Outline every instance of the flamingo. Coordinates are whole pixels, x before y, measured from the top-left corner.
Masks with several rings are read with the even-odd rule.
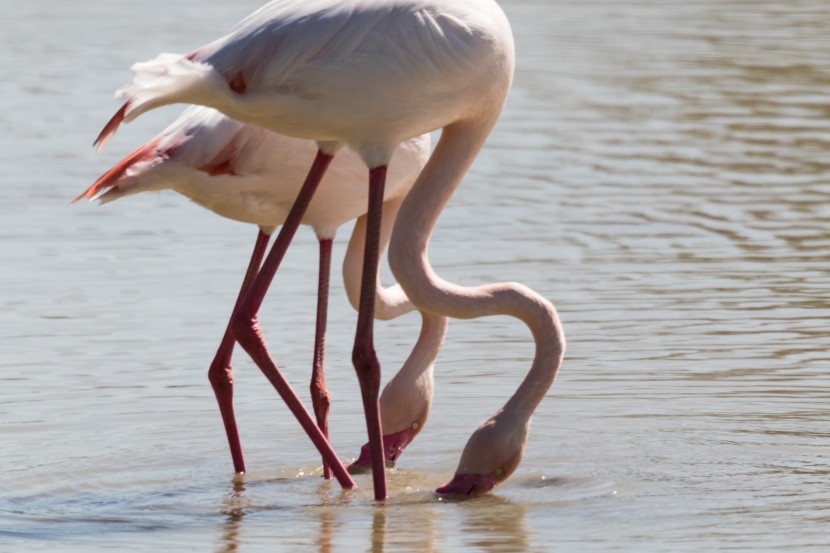
[[[169,127],[106,172],[73,201],[88,197],[104,203],[141,192],[171,189],[222,216],[258,225],[258,236],[240,295],[244,295],[259,267],[267,243],[276,226],[282,223],[301,183],[302,173],[315,152],[315,144],[239,123],[210,108],[191,106]],[[328,437],[327,417],[330,403],[323,370],[328,288],[332,242],[337,228],[349,219],[358,217],[344,261],[343,276],[350,302],[357,307],[363,251],[359,246],[364,240],[366,226],[362,216],[366,205],[365,189],[354,184],[362,180],[361,161],[348,151],[334,162],[302,221],[313,227],[318,237],[320,254],[317,319],[311,385],[312,406],[321,432]],[[446,318],[424,313],[420,338],[399,373],[388,383],[381,398],[381,411],[388,431],[384,435],[387,459],[395,460],[424,425],[432,397],[433,366],[446,329]],[[235,472],[246,472],[233,406],[233,377],[231,363],[234,341],[229,324],[208,372],[224,423]],[[388,221],[382,231],[381,243],[387,242],[399,203],[427,159],[430,143],[428,134],[403,142],[397,150],[384,203]],[[398,285],[386,290],[377,282],[376,316],[385,321],[414,309]],[[332,469],[324,458],[324,477],[331,478]],[[366,464],[358,458],[352,470],[356,471]]]
[[[296,224],[335,153],[344,145],[357,153],[370,171],[366,245],[353,362],[360,383],[372,460],[374,495],[379,502],[387,497],[379,406],[380,368],[373,346],[374,283],[378,264],[382,200],[388,166],[397,145],[409,138],[439,129],[443,130],[435,150],[400,207],[390,241],[389,264],[396,279],[415,306],[421,311],[463,319],[500,314],[516,316],[528,326],[535,343],[534,359],[528,373],[508,401],[469,437],[452,480],[437,489],[436,493],[477,495],[489,491],[516,470],[525,449],[531,416],[552,383],[564,357],[565,337],[554,305],[518,282],[464,288],[437,277],[428,260],[428,240],[440,213],[482,147],[499,116],[511,85],[515,63],[514,44],[509,22],[494,0],[275,0],[247,17],[226,35],[185,55],[163,54],[153,60],[134,65],[134,81],[117,93],[126,101],[104,128],[95,143],[103,144],[120,125],[159,105],[193,103],[212,107],[239,121],[317,142],[318,152],[294,205],[256,279],[233,318],[233,335],[266,374],[273,374],[274,366],[254,316],[264,297]]]

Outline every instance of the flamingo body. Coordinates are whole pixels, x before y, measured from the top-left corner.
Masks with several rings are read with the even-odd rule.
[[[121,120],[129,121],[158,105],[186,102],[211,106],[240,121],[292,136],[346,144],[356,150],[371,168],[388,163],[393,150],[401,141],[441,128],[447,122],[475,116],[480,108],[500,110],[503,94],[484,102],[469,102],[471,96],[483,101],[497,78],[509,85],[513,53],[512,37],[506,18],[494,2],[475,0],[440,2],[433,0],[294,0],[271,2],[241,22],[229,34],[185,56],[163,54],[154,60],[133,66],[137,79],[118,93],[128,101],[97,141],[102,144],[116,129]]]
[[[269,234],[283,222],[298,193],[307,169],[318,150],[313,142],[283,135],[233,120],[215,110],[193,105],[158,136],[103,175],[79,197],[98,197],[103,203],[141,192],[172,189],[204,207],[226,218],[258,225]],[[303,223],[312,226],[319,238],[332,238],[341,225],[366,213],[365,166],[354,152],[346,150],[336,157],[303,218]],[[428,157],[430,142],[429,135],[422,135],[401,143],[389,168],[389,177],[384,199],[402,198],[408,192]]]

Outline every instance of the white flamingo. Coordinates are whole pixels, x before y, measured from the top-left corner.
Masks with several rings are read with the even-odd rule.
[[[507,403],[472,434],[463,451],[454,478],[437,492],[475,494],[488,491],[516,469],[525,447],[531,415],[551,385],[564,355],[565,339],[553,304],[522,285],[513,282],[468,288],[445,282],[434,273],[427,258],[428,240],[436,220],[495,125],[510,88],[514,64],[514,42],[507,18],[493,0],[276,0],[252,14],[223,37],[184,56],[166,54],[134,67],[135,81],[119,92],[127,101],[105,127],[97,142],[101,145],[120,125],[157,106],[175,103],[193,103],[211,106],[238,120],[289,135],[316,140],[320,149],[296,202],[249,293],[234,317],[233,334],[279,390],[272,363],[254,317],[295,228],[333,154],[344,144],[358,153],[369,169],[368,227],[353,361],[361,387],[372,458],[375,499],[386,498],[383,444],[378,405],[380,370],[373,348],[374,285],[378,262],[381,206],[387,169],[397,144],[412,137],[442,128],[441,140],[400,208],[391,239],[389,259],[393,274],[415,306],[422,311],[460,318],[507,314],[522,319],[532,332],[537,349],[529,372]]]
[[[258,225],[260,229],[240,297],[245,295],[258,269],[270,235],[284,220],[301,184],[304,172],[317,151],[314,143],[239,123],[212,109],[196,106],[188,108],[172,125],[107,171],[77,198],[97,199],[104,203],[141,192],[171,189],[224,217]],[[312,404],[320,431],[327,437],[327,416],[330,402],[324,376],[324,352],[331,249],[336,229],[350,219],[358,218],[344,261],[343,272],[348,298],[357,307],[366,225],[363,216],[367,203],[362,160],[347,151],[335,160],[303,218],[316,232],[320,248],[317,319],[311,386]],[[395,459],[424,425],[432,396],[432,368],[446,328],[446,318],[425,313],[419,340],[399,373],[389,382],[381,398],[387,459]],[[208,373],[222,416],[236,473],[245,473],[245,466],[233,408],[233,379],[231,360],[234,343],[229,324]],[[427,134],[401,143],[389,172],[390,185],[385,194],[384,211],[388,217],[380,238],[385,248],[399,204],[428,157],[430,142]],[[377,282],[376,316],[386,321],[414,309],[398,285],[386,290]],[[324,458],[324,476],[331,477],[331,469]],[[358,459],[356,468],[366,463]]]

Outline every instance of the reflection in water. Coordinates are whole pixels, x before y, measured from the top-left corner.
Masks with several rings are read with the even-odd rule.
[[[387,511],[383,506],[374,510],[372,518],[371,541],[371,553],[383,553],[385,549],[386,533]]]
[[[432,493],[419,493],[407,496],[402,501],[391,500],[382,504],[375,503],[368,495],[361,499],[344,493],[330,480],[317,485],[317,504],[303,509],[282,509],[270,504],[270,497],[284,495],[286,482],[272,479],[259,480],[258,484],[268,484],[265,497],[252,499],[243,477],[233,481],[231,490],[224,496],[221,512],[224,518],[215,553],[236,553],[245,541],[241,538],[243,527],[252,525],[245,520],[255,513],[272,513],[273,517],[268,518],[274,529],[261,537],[264,542],[277,546],[290,539],[314,544],[313,551],[324,553],[353,548],[356,530],[368,538],[366,550],[375,553],[390,551],[410,550],[428,553],[441,550],[436,545],[436,517],[449,506],[439,503]]]
[[[433,502],[393,504],[374,507],[372,529],[372,553],[382,553],[386,551],[404,551],[408,550],[431,553],[439,550],[436,545],[436,519],[440,510],[438,504]]]
[[[525,508],[521,503],[516,503],[505,498],[497,496],[492,496],[470,501],[463,501],[459,503],[465,522],[463,526],[466,545],[478,547],[482,551],[498,553],[523,553],[529,551],[530,547],[527,531],[524,524]]]
[[[238,550],[239,542],[239,535],[241,523],[246,514],[246,510],[251,506],[250,502],[244,497],[245,487],[244,476],[236,475],[232,482],[233,489],[224,497],[221,513],[226,517],[216,553],[234,553]]]
[[[750,2],[743,0],[643,1],[501,0],[515,30],[518,71],[504,115],[439,221],[429,251],[439,276],[465,285],[516,279],[555,302],[570,342],[566,363],[549,396],[538,408],[521,469],[491,497],[469,502],[436,502],[430,491],[447,479],[467,435],[513,390],[530,342],[520,323],[490,319],[452,324],[436,368],[436,399],[427,428],[401,460],[400,488],[383,508],[362,493],[345,494],[291,469],[315,458],[297,429],[274,418],[274,395],[241,355],[238,405],[253,463],[277,471],[278,477],[249,477],[226,488],[224,439],[201,367],[228,313],[216,290],[233,290],[247,250],[248,230],[165,195],[141,197],[103,208],[65,206],[89,180],[168,123],[179,109],[128,126],[98,158],[87,145],[109,115],[108,93],[129,78],[128,65],[160,51],[187,51],[261,5],[262,1],[147,0],[126,18],[121,2],[9,2],[0,41],[0,66],[15,77],[0,80],[4,145],[0,168],[10,186],[0,187],[0,365],[0,433],[4,437],[0,466],[0,497],[0,540],[11,540],[8,550],[159,551],[359,551],[576,550],[584,551],[826,550],[830,505],[826,455],[830,448],[827,325],[830,315],[830,23],[827,1]],[[266,323],[279,329],[286,371],[305,374],[316,283],[314,236],[303,234],[290,254]],[[350,363],[354,315],[346,301],[331,303],[330,358],[347,370],[332,370],[330,385],[338,401],[332,425],[347,454],[363,444],[359,395]],[[404,319],[379,327],[378,347],[383,358],[405,358],[414,328]],[[562,476],[541,485],[520,483],[533,473]],[[292,324],[274,313],[306,314]]]
[[[330,480],[322,483],[318,488],[318,496],[321,507],[314,510],[319,518],[318,532],[315,540],[319,553],[331,553],[333,550],[333,534],[334,528],[335,510],[326,506],[333,505],[335,501],[334,492],[342,497],[342,491],[333,492],[332,487],[335,484]]]

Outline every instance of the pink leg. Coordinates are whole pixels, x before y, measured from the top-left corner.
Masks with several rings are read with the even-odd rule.
[[[320,239],[319,244],[320,249],[319,256],[318,297],[313,366],[310,387],[313,408],[318,426],[325,437],[328,438],[328,429],[327,420],[330,404],[330,396],[325,385],[324,363],[325,353],[325,338],[326,330],[332,243],[332,239]],[[323,458],[323,474],[325,479],[330,479],[332,475],[332,470]]]
[[[233,319],[232,330],[237,342],[245,349],[272,384],[299,422],[332,470],[342,487],[351,489],[356,487],[353,481],[329,443],[283,376],[269,353],[257,321],[257,313],[264,299],[266,293],[309,204],[317,187],[333,157],[319,151],[301,190],[247,296],[242,302]]]
[[[228,440],[234,467],[235,473],[245,473],[245,466],[232,403],[233,393],[233,377],[231,365],[231,358],[235,342],[231,330],[233,318],[233,313],[219,347],[208,372],[208,377],[216,396]],[[261,263],[269,238],[267,234],[259,231],[253,252],[238,296],[234,308],[235,313],[242,299],[246,295],[252,284]]]
[[[370,449],[371,453],[374,490],[376,500],[383,500],[387,498],[383,441],[381,429],[379,402],[380,376],[380,366],[375,353],[373,342],[374,307],[379,259],[379,250],[382,206],[387,168],[383,166],[370,170],[369,197],[369,205],[367,215],[367,230],[358,314],[358,321],[352,358],[359,382],[363,401]]]

